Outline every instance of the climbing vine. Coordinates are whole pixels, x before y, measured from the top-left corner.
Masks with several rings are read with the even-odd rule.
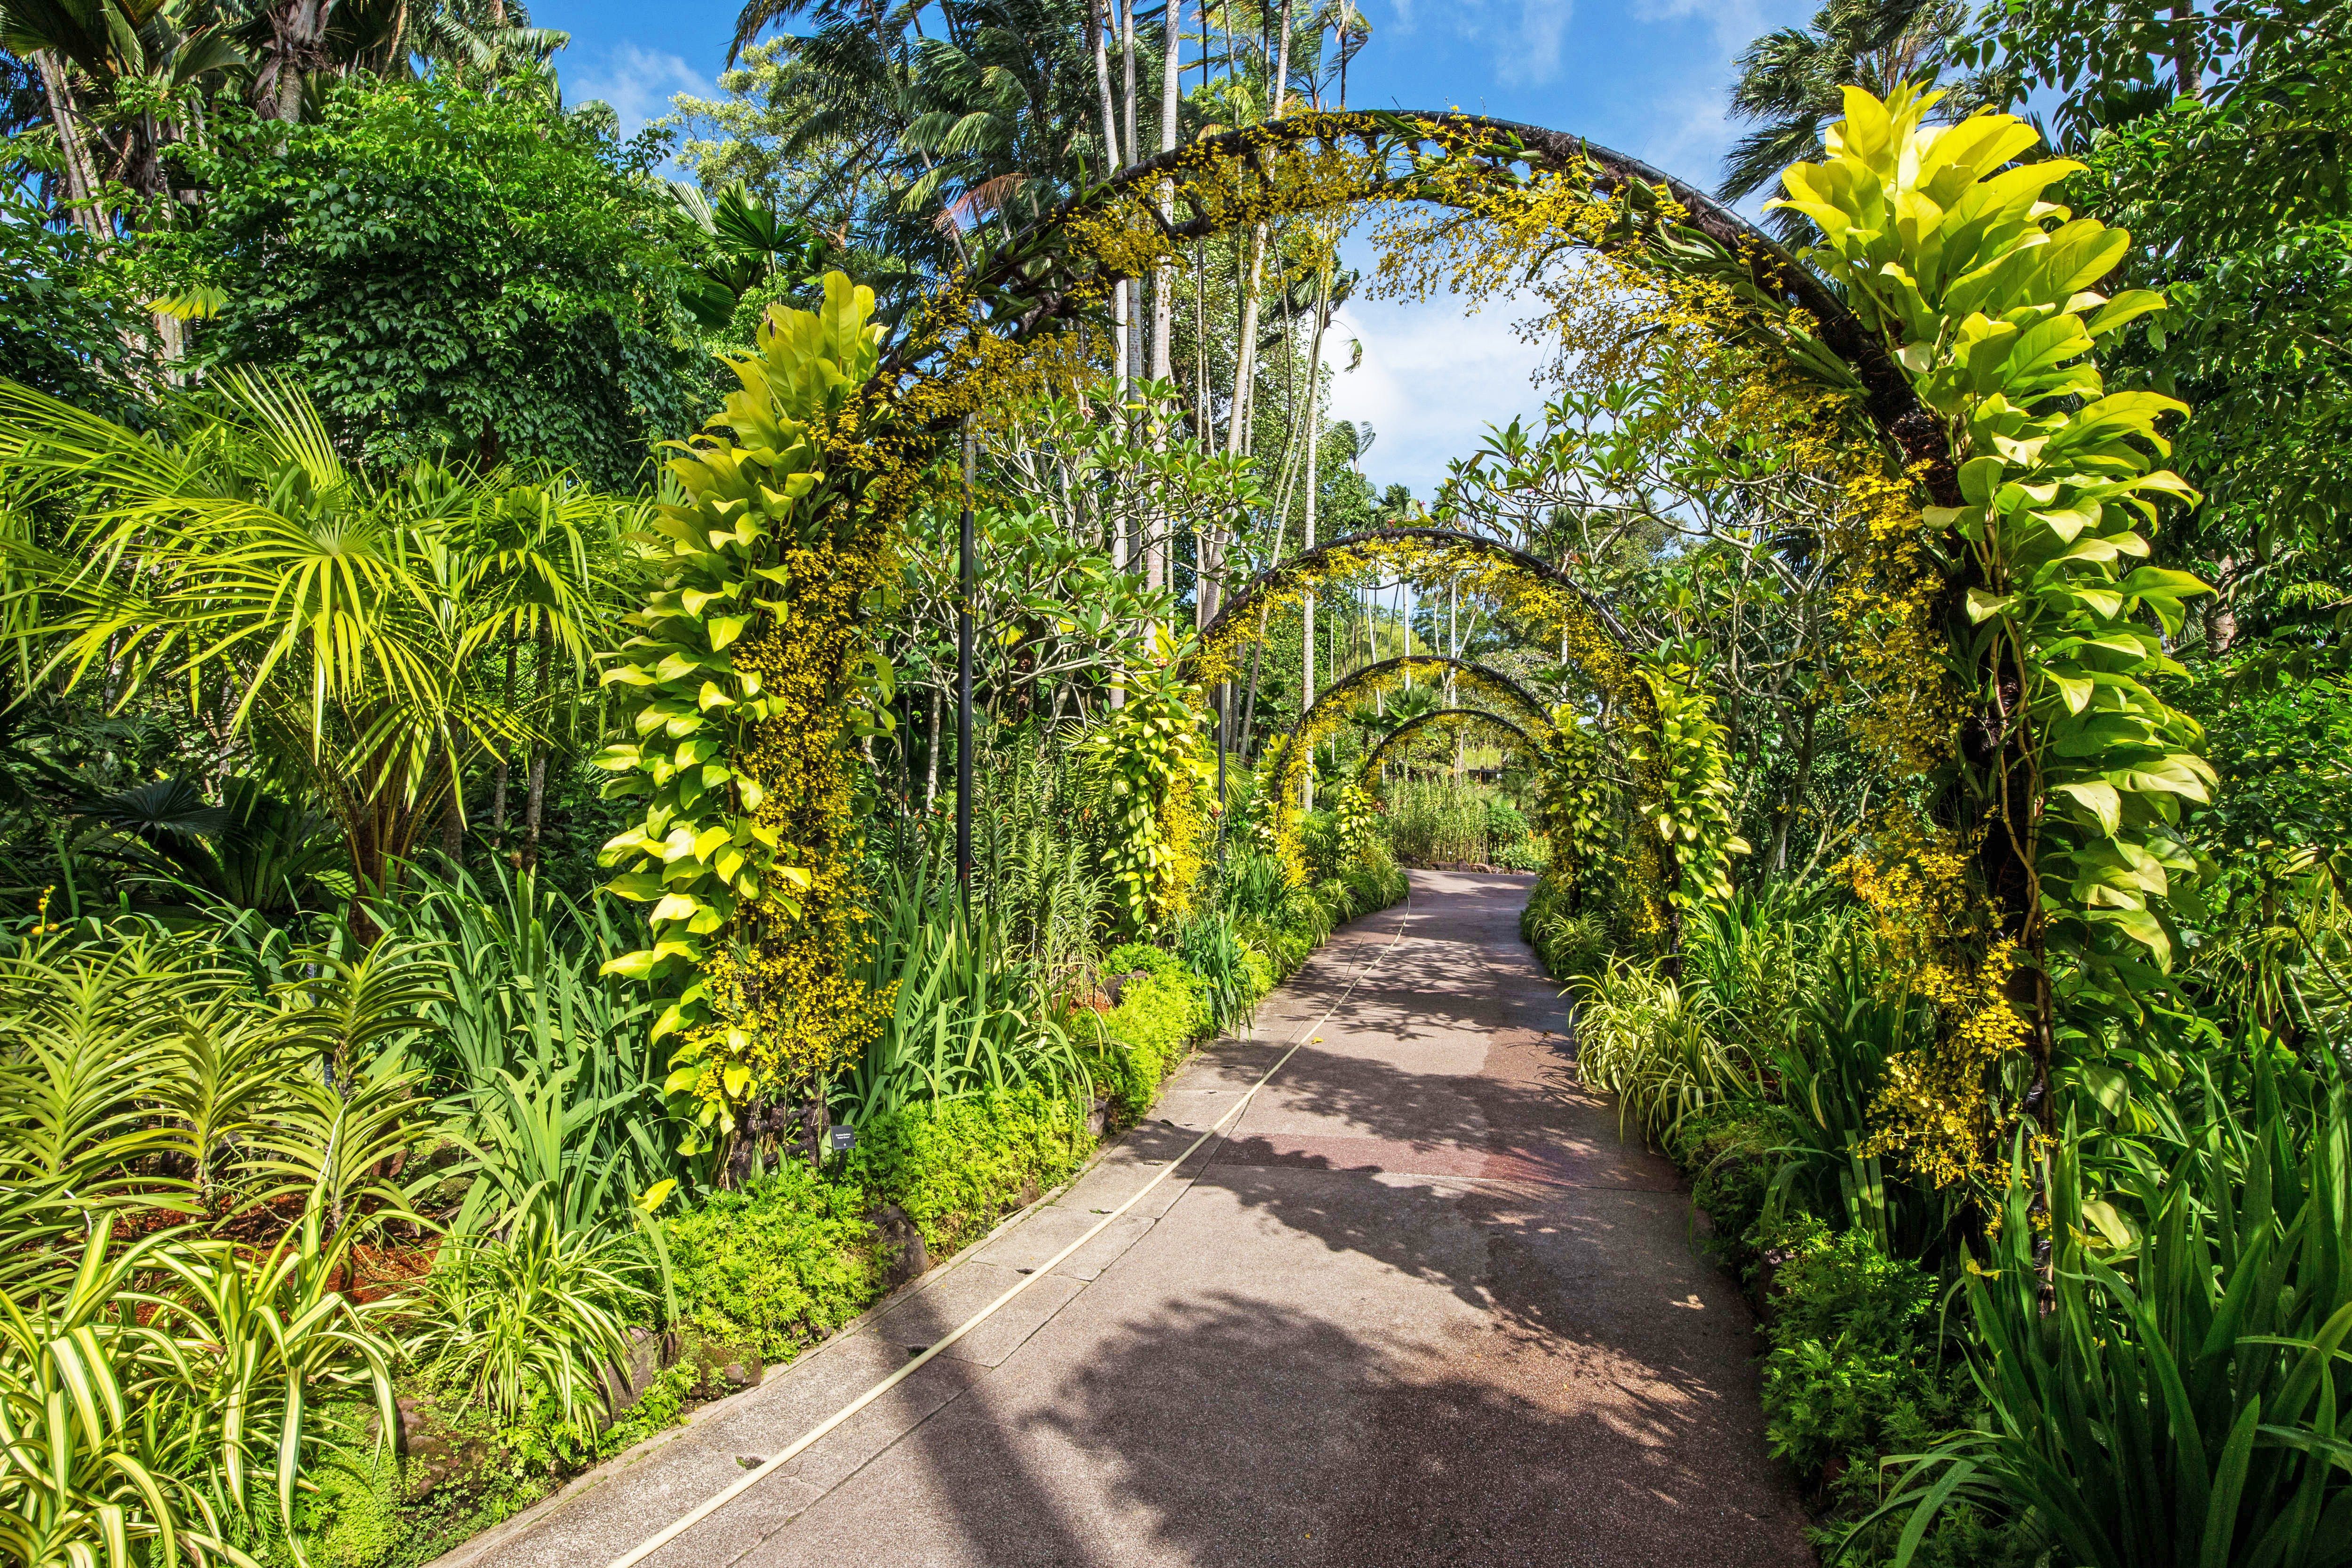
[[[1658,787],[1642,801],[1641,809],[1676,870],[1665,898],[1680,915],[1731,897],[1731,859],[1750,848],[1736,833],[1731,802],[1737,791],[1729,775],[1723,725],[1713,716],[1713,702],[1690,664],[1671,648],[1641,668],[1653,693],[1658,716],[1655,729],[1633,740],[1630,760],[1638,773],[1646,767],[1659,779]]]
[[[861,1049],[878,1021],[878,1004],[851,978],[862,916],[855,878],[847,743],[860,724],[880,721],[860,610],[888,564],[889,535],[855,526],[856,490],[831,460],[826,426],[845,420],[880,362],[871,292],[831,273],[818,312],[777,310],[761,331],[757,355],[730,363],[741,386],[668,467],[686,499],[661,506],[646,546],[667,570],[604,679],[634,697],[633,739],[610,745],[594,760],[614,775],[604,794],[646,798],[645,816],[604,848],[615,894],[650,904],[651,946],[610,961],[606,971],[650,982],[663,1002],[653,1037],[674,1042],[667,1090],[689,1101],[707,1140],[724,1144],[755,1131],[749,1121],[779,1098],[814,1083]]]
[[[1698,367],[1723,419],[1770,435],[1843,497],[1826,540],[1840,560],[1838,680],[1865,699],[1859,730],[1893,774],[1924,784],[1934,809],[1878,825],[1875,853],[1848,871],[1891,926],[1907,925],[1948,1023],[1937,1050],[1960,1066],[1899,1071],[1888,1097],[1912,1105],[1907,1144],[1941,1147],[1983,1121],[1978,1057],[2006,1052],[2022,1005],[2046,1066],[2048,942],[2095,958],[2125,942],[2159,963],[2168,952],[2162,900],[2188,865],[2170,824],[2210,786],[2193,724],[2160,699],[2161,637],[2201,584],[2145,565],[2156,503],[2188,492],[2148,461],[2168,399],[2105,392],[2088,353],[2098,339],[2161,301],[2091,293],[2126,242],[2040,199],[2063,162],[2000,168],[2032,139],[2005,116],[1925,129],[1926,98],[1853,94],[1825,163],[1790,171],[1791,203],[1822,226],[1831,289],[1705,195],[1576,138],[1460,115],[1303,114],[1213,137],[1130,168],[1004,246],[926,303],[887,358],[866,321],[870,299],[832,279],[819,317],[778,316],[713,428],[673,466],[690,500],[662,514],[672,575],[614,679],[644,690],[635,740],[606,754],[618,789],[648,796],[646,820],[614,843],[618,889],[655,903],[655,943],[619,963],[667,992],[660,1032],[679,1038],[674,1083],[714,1125],[836,1062],[871,1029],[871,1005],[842,983],[856,934],[844,746],[887,672],[863,668],[857,616],[910,510],[948,485],[936,458],[950,432],[1082,381],[1103,346],[1086,322],[1117,280],[1175,261],[1197,236],[1360,202],[1423,204],[1382,229],[1384,287],[1491,295],[1538,279],[1570,374],[1601,378],[1663,351]],[[1227,605],[1181,676],[1196,686],[1226,681],[1264,616],[1324,580],[1377,567],[1458,583],[1554,633],[1623,741],[1625,804],[1653,829],[1615,858],[1649,864],[1641,901],[1652,919],[1727,891],[1732,837],[1717,721],[1681,660],[1638,661],[1620,627],[1567,575],[1491,542],[1433,529],[1349,540],[1276,569]],[[1164,918],[1185,879],[1158,852],[1180,842],[1198,770],[1141,743],[1156,698],[1106,732],[1107,766],[1136,788],[1121,877],[1138,925]],[[1298,860],[1288,816],[1315,746],[1343,716],[1328,699],[1310,710],[1260,783],[1277,846]],[[1556,779],[1548,805],[1560,874],[1588,879],[1611,791]],[[1538,708],[1527,728],[1549,750],[1562,733]],[[1547,267],[1570,249],[1591,265]]]
[[[1439,729],[1455,734],[1473,725],[1499,731],[1507,740],[1532,753],[1532,760],[1541,763],[1543,755],[1521,725],[1490,710],[1458,707],[1434,710],[1412,717],[1383,736],[1364,758],[1361,771],[1367,778],[1375,777],[1391,750],[1428,729]]]
[[[1964,673],[1966,710],[1949,746],[1940,823],[1889,823],[1879,859],[1856,883],[1902,929],[1906,897],[1933,910],[1907,925],[1974,958],[1927,960],[1958,1020],[1929,1054],[1895,1063],[1881,1105],[1888,1137],[1942,1175],[1957,1175],[1982,1160],[1990,1063],[2019,1042],[2033,1053],[2036,1078],[2024,1100],[2047,1121],[2053,1009],[2052,949],[2080,964],[2115,961],[2117,942],[2161,966],[2170,956],[2164,901],[2195,862],[2175,829],[2182,802],[2205,803],[2215,782],[2196,721],[2164,700],[2158,683],[2186,673],[2163,652],[2162,636],[2180,629],[2185,598],[2209,590],[2195,576],[2147,564],[2160,502],[2193,503],[2186,484],[2155,463],[2170,449],[2156,425],[2185,405],[2151,391],[2108,392],[2092,355],[2100,340],[2165,303],[2148,289],[2105,297],[2095,287],[2124,258],[2130,237],[2043,199],[2049,187],[2080,166],[2063,160],[2016,163],[2040,138],[2014,116],[1981,114],[1948,128],[1924,123],[1938,95],[1903,89],[1884,102],[1851,87],[1821,163],[1797,163],[1783,175],[1787,201],[1822,231],[1812,258],[1845,290],[1858,318],[1885,342],[1932,418],[1942,447],[1927,468],[1922,526],[1957,576],[1942,607],[1950,663]]]
[[[1205,712],[1197,690],[1160,665],[1139,675],[1119,705],[1085,739],[1082,754],[1090,791],[1105,818],[1104,855],[1121,897],[1121,928],[1129,934],[1156,933],[1184,915],[1202,868],[1198,848],[1213,803],[1216,767],[1207,740]]]

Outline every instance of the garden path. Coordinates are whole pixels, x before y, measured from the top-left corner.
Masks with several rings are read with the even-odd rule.
[[[1155,1113],[1073,1184],[821,1351],[444,1560],[445,1568],[580,1568],[611,1563],[869,1388],[1115,1209],[1229,1110],[1295,1038],[1301,1046],[1222,1138],[1212,1138],[1126,1215],[963,1339],[773,1474],[645,1559],[649,1568],[809,1564],[1800,1564],[1812,1562],[1790,1483],[1765,1458],[1748,1313],[1735,1288],[1693,1248],[1685,1201],[1667,1163],[1618,1138],[1614,1109],[1575,1083],[1564,1006],[1516,932],[1528,878],[1415,871],[1412,902],[1346,927],[1261,1008],[1254,1040],[1219,1043],[1176,1078]]]

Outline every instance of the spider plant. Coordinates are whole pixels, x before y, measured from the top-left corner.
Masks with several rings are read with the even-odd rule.
[[[1571,984],[1579,998],[1575,1022],[1579,1071],[1587,1085],[1621,1097],[1621,1125],[1638,1122],[1646,1137],[1655,1142],[1683,1119],[1732,1095],[1754,1095],[1759,1087],[1755,1063],[1741,1047],[1721,1038],[1719,1014],[1709,993],[1666,977],[1656,966],[1618,958],[1606,970]]]
[[[504,1236],[452,1237],[413,1305],[419,1325],[411,1350],[439,1376],[458,1384],[509,1421],[521,1415],[540,1392],[551,1395],[569,1420],[586,1399],[606,1396],[602,1370],[624,1358],[629,1347],[624,1312],[646,1296],[622,1251],[625,1234],[602,1228],[569,1229],[546,1207],[528,1201],[513,1212],[512,1225]]]

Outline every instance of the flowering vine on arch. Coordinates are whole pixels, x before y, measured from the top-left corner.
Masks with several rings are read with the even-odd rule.
[[[1270,568],[1249,581],[1206,627],[1187,668],[1203,685],[1235,678],[1237,652],[1260,632],[1272,610],[1295,605],[1324,583],[1378,570],[1430,586],[1444,582],[1491,598],[1557,638],[1561,661],[1581,670],[1598,700],[1601,720],[1620,739],[1632,783],[1626,805],[1657,840],[1644,853],[1618,858],[1636,896],[1636,934],[1669,952],[1677,947],[1682,916],[1703,902],[1729,896],[1729,858],[1747,847],[1730,830],[1728,759],[1697,672],[1685,658],[1636,656],[1614,614],[1586,593],[1568,574],[1499,541],[1441,527],[1382,529],[1347,535]],[[1293,731],[1266,785],[1283,797],[1274,805],[1276,842],[1296,860],[1289,802],[1312,748],[1298,751]],[[1555,729],[1552,713],[1515,685],[1507,704],[1532,713],[1529,734],[1548,750]],[[1338,709],[1301,716],[1319,742],[1344,716]],[[1367,667],[1360,676],[1407,668],[1411,659]],[[1340,695],[1345,682],[1322,696]]]
[[[2000,170],[2025,142],[2006,116],[1927,129],[1919,100],[1852,94],[1825,165],[1793,176],[1790,193],[1830,237],[1815,259],[1839,289],[1696,188],[1571,135],[1463,114],[1315,112],[1220,134],[1128,168],[986,256],[925,303],[894,343],[866,338],[870,302],[856,299],[860,349],[841,348],[832,281],[822,335],[780,311],[730,409],[681,460],[698,468],[682,538],[696,550],[740,552],[724,605],[681,583],[650,614],[637,755],[611,759],[624,786],[655,792],[628,875],[659,910],[655,947],[625,962],[664,991],[663,1029],[687,1037],[675,1079],[722,1141],[762,1131],[863,1037],[871,1001],[841,991],[837,953],[856,938],[856,849],[844,755],[863,726],[887,721],[857,626],[907,516],[961,483],[941,459],[961,423],[1000,418],[1027,393],[1077,385],[1105,344],[1086,324],[1117,282],[1180,260],[1189,240],[1273,218],[1366,203],[1442,214],[1385,230],[1382,278],[1400,289],[1507,291],[1562,250],[1589,257],[1556,313],[1611,313],[1613,352],[1638,353],[1664,334],[1704,355],[1731,403],[1839,479],[1852,521],[1830,544],[1848,569],[1839,614],[1868,704],[1863,730],[1893,773],[1946,799],[1918,835],[1882,832],[1877,887],[1904,886],[1905,843],[1963,870],[1920,927],[1917,971],[1951,1020],[1937,1056],[1906,1078],[1911,1145],[1982,1139],[1988,1064],[2024,1035],[2046,1065],[2051,1010],[2042,946],[2053,931],[2088,952],[2111,937],[2160,955],[2171,803],[2206,790],[2193,727],[2152,693],[2164,657],[2135,616],[2170,621],[2195,582],[2114,562],[2147,552],[2127,515],[2179,489],[2144,460],[2164,399],[2102,396],[2089,348],[2150,302],[2092,294],[2122,239],[2038,199],[2063,163]],[[1673,770],[1706,753],[1703,710],[1664,728],[1657,684],[1682,679],[1597,633],[1580,658],[1629,744],[1637,802],[1690,793]],[[1559,595],[1555,626],[1607,629],[1570,584],[1496,565],[1496,548],[1422,540],[1424,553],[1481,552],[1495,592]],[[1215,680],[1239,620],[1207,637],[1193,676]],[[796,564],[744,550],[747,525],[800,553]],[[740,712],[670,689],[697,672]],[[682,884],[715,876],[733,888],[732,902]]]
[[[1519,723],[1494,710],[1475,707],[1460,706],[1429,710],[1407,719],[1383,736],[1364,758],[1360,770],[1366,777],[1375,777],[1392,748],[1426,730],[1439,727],[1454,731],[1475,725],[1498,730],[1541,761],[1544,752]]]

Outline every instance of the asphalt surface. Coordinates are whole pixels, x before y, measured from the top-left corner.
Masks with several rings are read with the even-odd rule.
[[[1216,1045],[1175,1079],[1154,1114],[1073,1184],[823,1348],[442,1560],[441,1568],[602,1568],[817,1425],[1062,1248],[1215,1123],[1293,1039],[1340,1002],[1223,1138],[1211,1140],[1126,1216],[883,1398],[646,1560],[649,1568],[845,1564],[1801,1564],[1813,1563],[1790,1483],[1765,1457],[1748,1317],[1735,1288],[1695,1251],[1686,1202],[1669,1164],[1618,1138],[1615,1108],[1577,1086],[1564,1005],[1516,932],[1529,879],[1415,871],[1411,903],[1345,928],[1261,1008],[1254,1040]]]

